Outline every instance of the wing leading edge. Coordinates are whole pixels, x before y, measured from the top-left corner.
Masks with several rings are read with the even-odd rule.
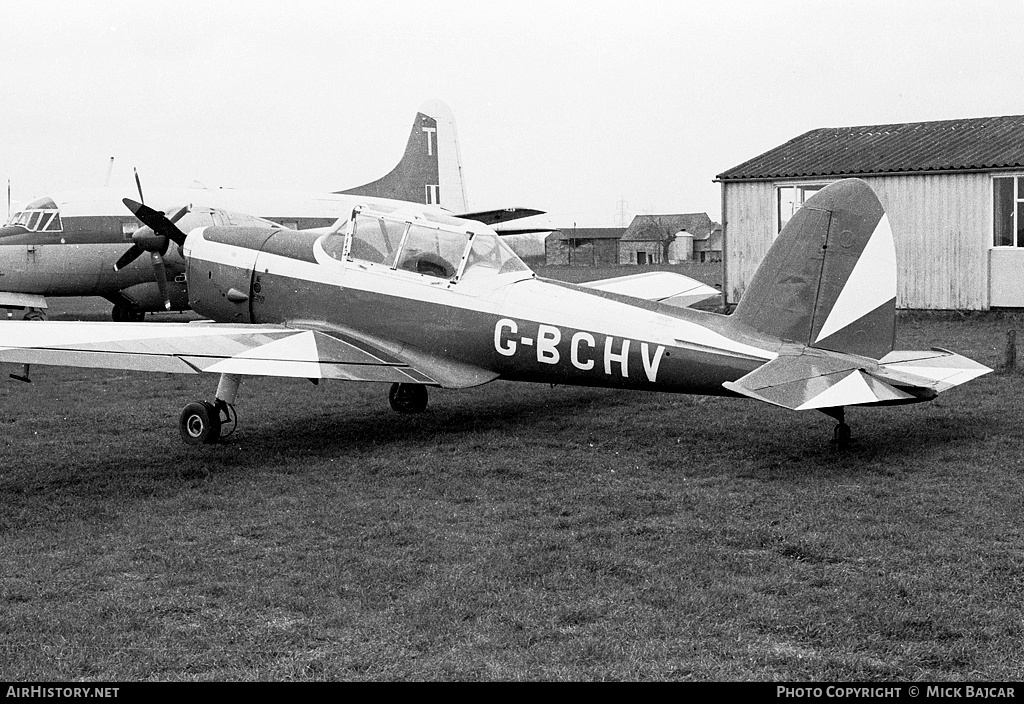
[[[719,290],[694,279],[673,272],[657,271],[593,281],[582,284],[584,287],[680,307],[688,307],[707,299],[720,294]]]

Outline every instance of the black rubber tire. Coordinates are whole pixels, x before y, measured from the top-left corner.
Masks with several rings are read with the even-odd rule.
[[[403,413],[420,413],[426,409],[428,402],[428,394],[426,386],[418,384],[393,383],[389,392],[389,402],[393,410]]]
[[[191,445],[211,444],[217,442],[220,436],[221,426],[220,416],[214,405],[207,402],[203,401],[187,404],[180,415],[179,426],[181,436],[184,442]]]
[[[839,447],[845,447],[849,445],[851,441],[851,427],[845,423],[840,423],[835,426],[833,438],[833,443]]]
[[[145,318],[145,311],[136,309],[124,304],[115,304],[111,313],[112,320],[116,322],[143,322]]]

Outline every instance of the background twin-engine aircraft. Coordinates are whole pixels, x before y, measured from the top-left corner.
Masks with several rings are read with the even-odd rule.
[[[895,332],[896,261],[892,232],[879,200],[864,181],[851,179],[832,184],[808,200],[779,235],[732,316],[685,308],[687,279],[668,273],[652,273],[580,286],[539,279],[486,224],[445,214],[427,205],[366,202],[323,232],[256,225],[199,227],[186,236],[163,213],[126,201],[154,234],[182,246],[189,305],[212,323],[0,322],[0,361],[184,373],[217,373],[220,380],[214,401],[187,404],[180,416],[181,437],[190,444],[216,442],[223,424],[234,422],[233,408],[240,381],[247,375],[391,382],[391,407],[409,413],[426,409],[427,387],[466,388],[501,379],[715,395],[743,395],[795,410],[817,409],[837,419],[834,440],[845,444],[851,434],[842,410],[849,405],[917,403],[991,370],[947,350],[893,351]]]
[[[108,187],[55,193],[36,199],[17,210],[0,230],[0,308],[27,309],[26,318],[43,319],[48,297],[101,296],[113,304],[112,318],[117,321],[141,321],[147,311],[187,310],[186,264],[180,252],[141,224],[122,203],[124,194]],[[233,189],[139,187],[140,197],[155,210],[177,214],[176,226],[184,232],[205,225],[281,226],[291,229],[325,228],[350,215],[353,207],[360,204],[392,209],[400,202],[418,203],[490,224],[536,215],[539,211],[514,208],[466,213],[467,203],[454,120],[448,107],[439,101],[427,101],[415,117],[403,157],[391,172],[374,182],[335,193],[311,193]],[[536,230],[501,226],[509,234]]]

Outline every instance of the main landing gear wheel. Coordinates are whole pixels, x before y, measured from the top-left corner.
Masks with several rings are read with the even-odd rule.
[[[113,321],[118,322],[142,322],[145,318],[145,311],[136,309],[124,304],[115,304],[112,310],[111,316]]]
[[[191,403],[185,406],[180,416],[179,425],[182,438],[184,442],[191,445],[210,444],[214,443],[220,438],[221,428],[220,411],[215,405],[205,401]]]
[[[420,413],[426,409],[428,401],[428,394],[426,386],[419,384],[393,383],[389,392],[389,402],[393,410],[403,413]]]

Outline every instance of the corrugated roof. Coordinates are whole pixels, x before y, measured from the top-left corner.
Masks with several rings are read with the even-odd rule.
[[[636,215],[622,237],[622,241],[662,241],[671,237],[681,230],[685,230],[698,239],[706,237],[713,229],[714,223],[706,213],[692,213],[688,214]]]
[[[626,228],[616,227],[618,228],[566,228],[558,230],[547,237],[550,239],[564,241],[573,239],[578,240],[611,239],[618,240],[626,230]]]
[[[810,131],[718,175],[718,180],[738,180],[912,172],[981,170],[1024,167],[1024,115],[853,127],[823,128]]]

